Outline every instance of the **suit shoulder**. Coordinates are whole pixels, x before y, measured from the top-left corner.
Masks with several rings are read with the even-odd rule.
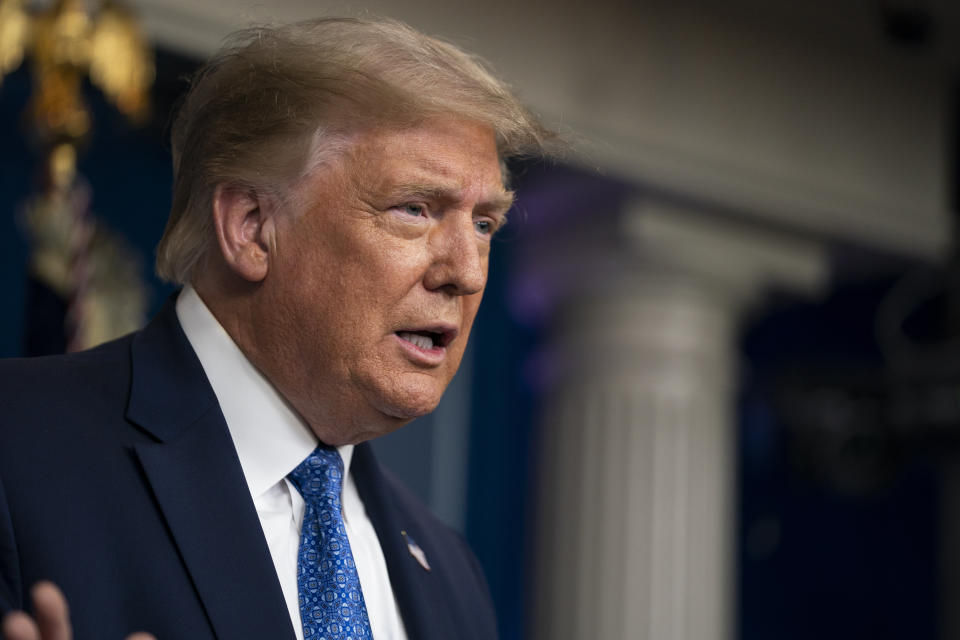
[[[95,369],[109,368],[129,359],[129,344],[135,334],[130,334],[89,349],[73,353],[43,356],[0,359],[0,381],[13,382],[20,378],[41,376],[53,382],[65,379],[70,379],[73,375],[87,373]]]
[[[78,416],[100,415],[108,404],[115,404],[119,398],[125,399],[129,390],[130,370],[129,345],[132,336],[126,336],[89,350],[70,354],[29,358],[0,359],[0,439],[7,435],[19,425],[35,424],[40,421],[50,424],[65,422],[75,423]]]

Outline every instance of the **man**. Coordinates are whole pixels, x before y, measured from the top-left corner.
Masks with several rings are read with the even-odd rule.
[[[548,134],[503,86],[466,53],[396,23],[329,19],[241,32],[197,76],[173,127],[174,195],[170,219],[158,249],[158,272],[185,287],[143,331],[77,355],[0,363],[0,614],[29,607],[31,585],[48,579],[62,588],[71,612],[54,586],[42,582],[32,593],[36,622],[24,613],[7,614],[3,629],[10,640],[75,637],[107,639],[142,630],[161,638],[495,638],[491,602],[478,563],[458,536],[441,525],[375,461],[366,442],[434,409],[459,364],[484,287],[492,236],[504,223],[513,198],[502,182],[505,158],[540,153]]]

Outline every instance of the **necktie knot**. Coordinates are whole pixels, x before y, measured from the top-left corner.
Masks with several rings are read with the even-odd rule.
[[[289,474],[289,478],[306,501],[326,498],[332,500],[339,504],[343,478],[343,462],[337,450],[324,447],[322,444],[315,450]]]

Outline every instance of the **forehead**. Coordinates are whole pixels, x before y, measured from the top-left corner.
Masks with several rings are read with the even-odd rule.
[[[445,192],[469,192],[487,198],[499,198],[506,193],[503,183],[502,169],[493,131],[487,126],[473,122],[451,119],[439,119],[425,122],[414,127],[370,131],[360,136],[352,149],[347,162],[353,174],[362,179],[363,183],[370,188],[382,190],[409,185],[421,185]]]

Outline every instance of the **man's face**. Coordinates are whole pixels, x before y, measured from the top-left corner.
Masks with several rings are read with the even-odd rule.
[[[493,131],[479,124],[443,118],[409,129],[375,131],[361,135],[347,153],[311,176],[300,191],[301,213],[277,218],[269,270],[261,291],[268,297],[258,324],[265,350],[257,358],[270,379],[328,444],[355,442],[379,435],[433,409],[459,366],[486,282],[491,236],[503,222],[512,197],[503,187]]]

